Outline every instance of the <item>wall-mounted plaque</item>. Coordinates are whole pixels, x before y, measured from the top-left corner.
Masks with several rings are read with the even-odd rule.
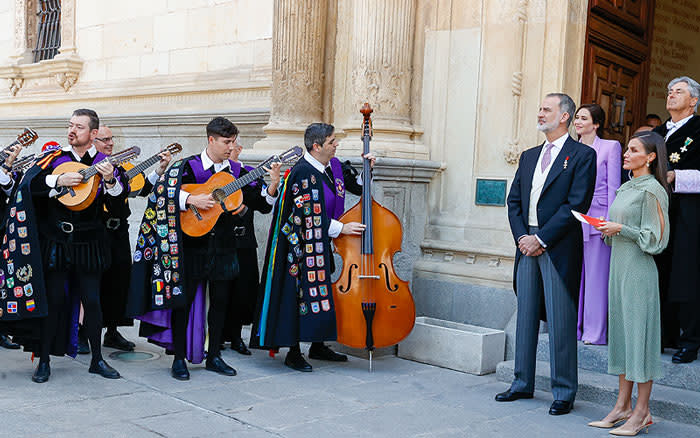
[[[505,206],[506,194],[507,180],[503,179],[485,179],[477,178],[476,185],[476,196],[475,201],[476,205],[497,206]]]

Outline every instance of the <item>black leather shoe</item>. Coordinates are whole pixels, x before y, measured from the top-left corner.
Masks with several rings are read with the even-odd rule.
[[[126,351],[133,351],[135,347],[134,343],[129,341],[122,336],[117,330],[110,331],[108,330],[105,334],[103,344],[106,347],[114,348],[119,350]]]
[[[78,337],[77,354],[90,354],[90,348],[87,337],[84,332],[84,328],[80,325],[78,332]]]
[[[312,366],[304,359],[303,355],[299,352],[294,352],[290,351],[287,355],[285,359],[285,365],[295,370],[303,372],[312,372]]]
[[[178,380],[185,381],[190,379],[190,374],[187,368],[186,363],[184,359],[174,359],[171,369],[171,373],[172,377]]]
[[[573,402],[571,401],[555,400],[552,404],[549,411],[549,415],[564,415],[570,413],[573,408]]]
[[[39,363],[32,377],[32,381],[36,383],[43,383],[49,381],[50,371],[50,366],[48,362],[39,362]]]
[[[237,340],[232,340],[231,345],[231,349],[243,355],[250,355],[252,354],[242,339],[238,338]]]
[[[673,355],[672,360],[673,363],[688,363],[692,362],[697,359],[698,351],[686,348],[682,348]]]
[[[119,372],[113,368],[102,359],[95,362],[93,361],[90,366],[89,372],[94,374],[98,374],[105,378],[112,379],[116,379],[120,378]]]
[[[226,364],[223,359],[219,356],[215,356],[210,358],[207,358],[205,368],[210,371],[227,376],[234,376],[237,374],[235,369]]]
[[[327,346],[324,344],[318,345],[313,343],[309,350],[309,357],[310,359],[331,361],[336,362],[347,362],[347,355],[337,353],[333,351]]]
[[[500,393],[495,396],[495,400],[501,402],[509,402],[514,401],[520,399],[531,399],[535,396],[531,393],[511,391],[510,389],[506,391],[501,393]]]
[[[0,347],[7,349],[16,350],[21,348],[20,345],[15,343],[11,341],[9,337],[3,334],[0,334]]]

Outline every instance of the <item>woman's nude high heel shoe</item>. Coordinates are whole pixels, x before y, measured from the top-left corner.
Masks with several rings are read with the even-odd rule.
[[[620,436],[636,436],[643,428],[648,435],[648,430],[649,426],[653,424],[651,416],[648,416],[645,420],[642,425],[633,430],[628,430],[624,429],[624,426],[611,430],[609,433],[613,435]]]
[[[630,414],[626,414],[617,418],[611,422],[601,421],[595,421],[588,423],[588,426],[599,428],[605,428],[607,429],[612,428],[625,421],[629,419]]]

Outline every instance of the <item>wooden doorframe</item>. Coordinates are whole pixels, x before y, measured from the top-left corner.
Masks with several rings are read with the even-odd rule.
[[[594,72],[594,53],[593,46],[601,47],[632,62],[640,64],[641,79],[636,98],[638,103],[633,112],[636,120],[644,120],[647,105],[651,56],[651,49],[655,4],[655,0],[648,0],[648,9],[643,9],[643,14],[639,22],[622,20],[615,16],[615,10],[606,3],[616,3],[622,0],[589,0],[589,4],[585,38],[583,79],[582,83],[581,102],[586,103],[594,102],[594,84],[592,80]],[[606,130],[612,122],[612,114],[606,119]]]

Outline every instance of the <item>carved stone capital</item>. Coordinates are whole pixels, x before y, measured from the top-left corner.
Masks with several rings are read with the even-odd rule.
[[[84,62],[81,58],[74,54],[60,54],[50,60],[45,60],[38,63],[14,65],[0,67],[0,78],[2,78],[10,80],[10,92],[14,97],[24,87],[26,82],[31,81],[32,83],[47,79],[54,79],[56,84],[60,86],[66,93],[77,82]]]

